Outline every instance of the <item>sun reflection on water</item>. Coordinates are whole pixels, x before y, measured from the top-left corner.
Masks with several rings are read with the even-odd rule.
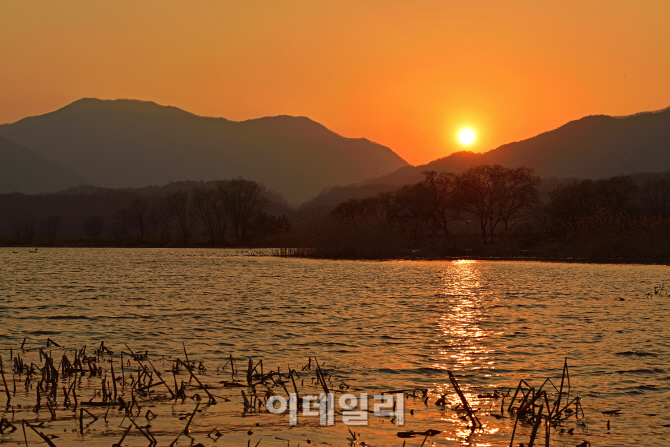
[[[495,333],[486,328],[487,310],[495,300],[488,295],[482,275],[482,271],[474,260],[459,260],[449,263],[439,276],[440,288],[438,298],[441,314],[436,322],[437,328],[437,350],[434,368],[454,371],[464,394],[473,407],[485,412],[489,403],[478,398],[475,387],[485,385],[476,381],[492,376],[489,371],[495,370],[494,351],[486,340]],[[444,418],[455,427],[453,432],[454,440],[464,445],[491,445],[477,440],[480,435],[493,435],[501,429],[487,424],[473,432],[468,421],[457,415]],[[435,383],[436,394],[447,394],[453,409],[459,404],[459,399],[454,392],[453,387],[447,378],[443,383]],[[478,371],[475,377],[474,371]]]
[[[493,350],[484,344],[485,339],[491,335],[491,331],[484,328],[481,323],[486,319],[485,311],[488,306],[486,292],[482,285],[481,269],[476,268],[476,260],[459,260],[453,261],[441,275],[442,286],[439,295],[439,302],[443,311],[437,323],[439,334],[439,344],[438,353],[441,361],[434,367],[459,371],[464,371],[478,369],[490,370],[495,368],[492,356]]]

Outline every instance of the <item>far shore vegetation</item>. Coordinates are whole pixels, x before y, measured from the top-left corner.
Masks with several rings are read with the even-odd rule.
[[[482,165],[458,174],[426,171],[421,182],[363,199],[350,199],[328,210],[296,210],[256,182],[239,178],[214,182],[179,182],[160,187],[133,189],[74,188],[57,194],[40,195],[0,194],[0,245],[11,246],[261,247],[274,248],[273,253],[280,256],[355,259],[525,258],[641,261],[670,260],[670,174],[655,175],[641,182],[624,175],[605,179],[564,181],[542,195],[539,190],[541,179],[530,168],[508,168],[498,165]]]

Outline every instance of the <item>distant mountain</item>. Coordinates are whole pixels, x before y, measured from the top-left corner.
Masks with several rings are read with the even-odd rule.
[[[499,164],[510,167],[527,166],[532,168],[543,177],[604,178],[620,174],[630,174],[642,172],[661,172],[670,170],[670,108],[654,112],[646,112],[624,117],[600,116],[588,116],[526,140],[506,144],[487,152],[479,154],[466,151],[457,152],[424,165],[403,167],[392,173],[364,181],[362,185],[384,184],[389,185],[401,185],[419,182],[422,177],[421,172],[427,170],[461,172],[473,166],[488,164]]]
[[[30,194],[53,192],[82,184],[90,183],[89,181],[74,171],[43,157],[26,147],[15,143],[7,139],[0,137],[0,193],[22,192]]]
[[[390,149],[367,140],[346,138],[305,117],[278,116],[235,122],[220,118],[201,117],[176,108],[143,101],[82,99],[54,112],[0,126],[0,135],[30,147],[39,154],[83,174],[95,185],[106,187],[137,187],[183,180],[211,180],[241,176],[261,182],[268,188],[282,194],[292,203],[304,202],[327,187],[358,182],[374,176],[388,173],[409,164]]]
[[[402,185],[396,184],[392,185],[386,184],[368,184],[364,185],[337,186],[325,189],[320,194],[301,205],[299,210],[309,210],[314,213],[319,213],[327,211],[333,208],[339,204],[350,199],[360,199],[375,196],[382,193],[394,192],[400,189]],[[412,184],[417,182],[408,182]]]

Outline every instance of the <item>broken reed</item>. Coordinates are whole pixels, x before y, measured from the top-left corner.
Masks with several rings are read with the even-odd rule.
[[[170,445],[174,445],[182,435],[189,435],[192,422],[202,404],[215,405],[220,397],[214,394],[217,387],[203,383],[201,377],[207,370],[203,362],[191,360],[184,344],[184,358],[169,359],[170,369],[162,372],[152,362],[158,359],[166,361],[166,356],[150,355],[148,351],[135,351],[125,344],[126,350],[116,353],[107,347],[103,341],[92,353],[84,346],[80,348],[66,348],[48,338],[45,347],[26,347],[26,339],[17,351],[10,349],[11,365],[11,389],[6,378],[8,370],[0,355],[0,373],[6,398],[6,409],[12,411],[12,421],[5,417],[0,418],[0,435],[11,434],[19,429],[13,418],[15,408],[26,411],[27,405],[13,405],[12,398],[16,396],[16,383],[25,388],[26,395],[34,394],[34,405],[28,406],[38,422],[20,421],[27,444],[26,426],[51,446],[53,441],[41,431],[45,422],[57,420],[57,412],[66,412],[64,419],[76,419],[78,432],[83,435],[89,427],[99,419],[91,410],[95,408],[105,409],[105,422],[110,411],[121,410],[123,417],[118,445],[134,430],[148,440],[150,445],[156,445],[157,441],[152,432],[150,422],[157,416],[149,409],[143,412],[143,407],[158,401],[174,401],[183,403],[188,399],[196,400],[196,406],[185,425]],[[350,387],[342,381],[338,386],[332,382],[332,372],[328,372],[316,359],[310,357],[304,366],[294,369],[289,366],[283,372],[281,367],[265,372],[262,360],[248,360],[245,383],[238,376],[240,371],[232,355],[219,372],[230,371],[231,379],[218,388],[240,387],[244,402],[243,412],[265,412],[267,400],[272,396],[281,394],[290,399],[293,392],[297,396],[320,391],[328,393],[335,389],[344,390]],[[83,396],[82,378],[89,383],[99,380],[99,384]],[[217,440],[222,434],[215,427],[207,436]],[[305,391],[305,374],[311,374],[310,389]],[[40,421],[40,411],[47,409],[49,417]],[[58,348],[57,354],[50,348]],[[31,356],[36,361],[27,361]]]
[[[47,338],[46,348],[59,348],[61,352],[56,365],[52,350],[41,347],[25,348],[25,338],[19,350],[10,352],[12,370],[12,392],[8,383],[6,366],[0,356],[0,372],[7,401],[6,408],[14,413],[12,399],[16,394],[17,381],[25,387],[26,392],[35,391],[35,403],[30,410],[38,415],[37,423],[21,420],[25,438],[26,426],[51,446],[54,442],[39,430],[47,420],[39,421],[39,410],[48,409],[50,421],[57,420],[57,411],[72,412],[72,417],[78,421],[78,430],[81,435],[100,418],[88,410],[95,407],[105,408],[105,422],[111,409],[121,411],[123,416],[118,446],[134,430],[148,440],[151,447],[158,442],[151,431],[151,421],[157,416],[149,409],[143,412],[143,407],[153,402],[196,400],[196,406],[185,425],[170,445],[174,445],[182,435],[190,436],[190,427],[201,405],[216,405],[217,401],[216,389],[238,387],[243,401],[243,412],[264,412],[269,398],[276,395],[286,396],[287,400],[296,399],[298,409],[302,408],[301,395],[342,391],[350,388],[344,381],[334,385],[332,380],[333,372],[324,369],[324,365],[310,356],[306,364],[296,369],[289,366],[282,372],[281,367],[265,372],[262,358],[256,362],[249,358],[244,382],[239,377],[239,371],[232,354],[220,370],[224,372],[228,366],[232,379],[221,382],[222,386],[213,386],[203,383],[201,376],[208,370],[202,362],[189,359],[185,344],[183,348],[184,358],[170,359],[170,369],[161,373],[152,360],[166,360],[166,356],[150,355],[148,351],[134,351],[126,344],[126,350],[116,354],[102,342],[90,355],[86,348],[68,349]],[[580,398],[570,396],[571,388],[569,370],[566,357],[560,384],[557,388],[549,378],[537,389],[524,380],[520,381],[506,410],[516,418],[509,446],[513,445],[518,423],[529,425],[532,429],[528,447],[533,445],[544,420],[546,445],[549,445],[550,430],[573,416],[578,420],[584,416]],[[460,402],[454,409],[465,413],[472,431],[483,427],[453,374],[448,371],[450,381]],[[0,421],[0,435],[12,433],[18,429],[13,419],[2,417]],[[380,394],[402,393],[417,398],[417,390],[421,392],[421,400],[428,405],[428,389],[386,391]],[[99,388],[94,388],[92,396],[80,396],[84,376],[89,382],[99,380]],[[438,429],[424,432],[399,432],[398,437],[425,436],[424,440],[439,433]],[[502,398],[500,413],[505,411],[505,398],[510,396],[511,389],[507,394],[478,395],[483,398]],[[215,427],[206,435],[215,441],[222,435]],[[39,365],[25,360],[30,354],[39,356]],[[436,401],[436,405],[447,406],[446,394]],[[305,389],[305,378],[310,378],[309,389]],[[556,393],[548,394],[549,384]],[[130,423],[123,427],[126,418]]]
[[[548,377],[539,388],[535,388],[522,379],[516,388],[506,411],[515,417],[514,425],[509,446],[513,446],[518,424],[524,424],[532,428],[527,447],[533,447],[539,430],[544,420],[545,445],[550,445],[550,438],[551,428],[555,428],[572,417],[583,423],[584,414],[580,396],[570,398],[571,387],[567,357],[565,359],[559,388]],[[483,427],[476,414],[477,410],[472,408],[451,371],[447,371],[453,387],[460,401],[454,408],[458,411],[464,412],[466,418],[470,421],[469,428],[473,432]],[[479,394],[479,398],[502,399],[500,409],[501,417],[504,417],[505,405],[505,398],[510,396],[511,388],[505,395],[497,392],[490,394]],[[436,401],[436,406],[447,406],[447,393]],[[555,392],[549,397],[547,384],[551,386]]]
[[[508,413],[515,415],[515,420],[510,443],[512,447],[518,423],[524,423],[530,425],[532,429],[528,446],[533,447],[539,429],[544,420],[545,444],[549,446],[551,428],[555,428],[565,421],[573,417],[579,422],[583,422],[584,414],[580,396],[576,396],[571,399],[570,394],[571,389],[568,362],[565,357],[559,388],[548,377],[538,389],[528,384],[525,380],[520,380],[518,385],[507,408]],[[554,393],[548,394],[549,387],[553,388]],[[504,397],[500,408],[502,413],[504,406]]]

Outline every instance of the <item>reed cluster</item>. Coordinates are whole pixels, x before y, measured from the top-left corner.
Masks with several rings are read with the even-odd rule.
[[[206,415],[222,403],[232,406],[239,415],[267,414],[270,399],[277,396],[294,401],[298,410],[303,411],[303,397],[314,398],[325,395],[341,396],[351,392],[350,386],[336,370],[310,356],[302,366],[266,368],[262,359],[241,361],[229,355],[223,366],[212,370],[202,361],[191,358],[184,344],[183,354],[177,357],[160,355],[132,348],[126,344],[121,350],[111,349],[103,341],[93,349],[66,347],[48,338],[43,346],[26,346],[25,338],[19,349],[9,349],[9,364],[0,355],[0,376],[6,401],[4,414],[0,417],[0,434],[3,442],[21,435],[26,446],[36,442],[34,436],[51,447],[68,436],[95,437],[96,422],[103,419],[106,427],[117,426],[104,434],[116,440],[112,446],[120,446],[132,439],[133,443],[143,438],[150,447],[160,443],[175,447],[185,437],[184,443],[195,446],[205,446],[194,439],[197,435],[203,442],[214,443],[231,430],[225,426],[212,426]],[[533,445],[540,427],[544,424],[546,445],[550,445],[550,431],[564,430],[564,423],[573,417],[577,424],[583,423],[584,414],[580,398],[571,395],[570,377],[566,358],[560,385],[556,387],[549,378],[537,389],[522,379],[513,394],[511,388],[505,395],[497,391],[478,395],[479,403],[502,398],[500,413],[508,412],[515,420],[510,445],[514,440],[518,425],[525,425],[531,428],[529,446]],[[448,393],[435,400],[434,405],[445,409],[449,406],[466,420],[472,433],[482,430],[481,409],[471,404],[454,375],[448,371],[454,393]],[[430,407],[431,394],[427,388],[416,387],[408,389],[377,390],[378,395],[402,395],[416,406]],[[397,438],[423,437],[422,445],[431,437],[441,434],[441,425],[424,431],[397,431]],[[348,428],[347,445],[362,445],[361,435]],[[70,423],[69,435],[55,434],[55,422]],[[393,412],[379,416],[395,424],[397,415],[394,401]],[[247,447],[260,445],[261,439],[252,444],[253,430],[248,430]]]

